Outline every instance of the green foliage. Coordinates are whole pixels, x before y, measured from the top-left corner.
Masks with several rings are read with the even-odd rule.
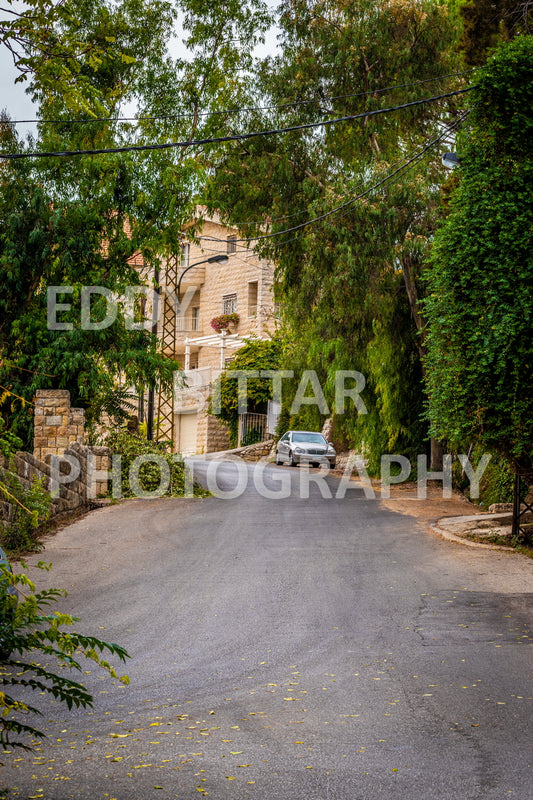
[[[280,361],[282,346],[280,339],[276,338],[271,340],[249,340],[243,347],[239,349],[235,357],[221,376],[213,390],[214,395],[220,393],[220,411],[219,418],[229,425],[230,431],[230,440],[233,445],[237,446],[239,407],[239,398],[242,404],[246,403],[247,412],[266,413],[268,400],[272,400],[273,383],[271,378],[252,377],[246,381],[246,387],[241,383],[240,392],[238,380],[231,374],[236,370],[247,371],[276,370],[280,369]],[[249,444],[260,440],[256,438],[245,443]]]
[[[533,20],[531,5],[527,0],[467,0],[458,7],[462,22],[460,47],[467,64],[478,66],[484,64],[490,52],[501,42],[505,42],[523,33],[531,33]]]
[[[453,194],[448,216],[436,235],[427,273],[429,293],[424,305],[429,324],[427,339],[427,382],[430,398],[429,412],[433,433],[459,449],[464,442],[475,442],[489,451],[495,451],[507,458],[515,469],[533,470],[533,357],[531,333],[533,326],[533,122],[528,110],[533,102],[533,38],[525,35],[500,48],[480,72],[468,127],[462,133],[458,146],[461,157],[461,181]]]
[[[143,386],[164,385],[171,391],[176,364],[160,354],[156,337],[146,330],[126,330],[122,307],[115,322],[103,330],[82,330],[80,323],[81,286],[102,286],[121,298],[127,286],[153,282],[134,267],[141,255],[154,280],[164,257],[179,252],[185,223],[193,217],[207,160],[198,151],[180,147],[175,150],[66,158],[38,158],[2,163],[0,171],[0,274],[3,290],[0,300],[0,387],[0,413],[28,447],[31,439],[31,404],[36,388],[69,388],[73,405],[84,407],[89,425],[105,411],[119,421],[124,411],[119,385],[138,393]],[[179,5],[189,50],[186,59],[171,60],[167,50],[178,12],[167,0],[121,0],[117,2],[73,0],[67,4],[32,1],[0,29],[3,43],[13,52],[20,69],[26,71],[41,120],[37,141],[22,142],[7,118],[0,119],[0,147],[3,152],[56,151],[111,147],[134,141],[152,143],[212,135],[233,124],[214,113],[221,108],[239,106],[254,47],[270,20],[261,0],[206,3],[184,0]],[[73,292],[60,299],[73,305],[59,315],[61,322],[74,324],[72,330],[49,330],[46,314],[47,286],[72,286]],[[133,124],[116,124],[124,104],[132,104],[143,119]],[[102,298],[93,298],[94,320],[103,318]]]
[[[121,455],[121,479],[122,493],[124,497],[132,497],[137,496],[135,489],[130,483],[130,469],[135,459],[145,456],[155,456],[154,460],[148,460],[144,463],[139,462],[138,475],[139,485],[142,491],[147,493],[156,492],[162,483],[162,470],[168,469],[169,480],[168,487],[160,496],[183,496],[192,487],[193,496],[203,497],[208,496],[208,492],[196,482],[192,482],[182,457],[178,454],[168,454],[163,447],[154,442],[129,433],[121,429],[117,429],[110,434],[105,443],[111,449],[113,454]]]
[[[484,473],[480,483],[480,500],[486,508],[495,503],[512,503],[514,498],[514,476],[512,472],[508,461],[502,457],[497,455],[493,455]],[[473,464],[475,463],[479,454],[479,448],[474,450]]]
[[[43,480],[34,479],[31,486],[25,489],[16,474],[9,470],[10,458],[16,450],[20,449],[22,443],[20,439],[5,429],[5,424],[0,416],[0,453],[6,460],[9,469],[0,468],[0,501],[4,500],[11,506],[10,517],[0,527],[0,545],[7,550],[9,554],[16,554],[38,548],[38,543],[36,537],[36,529],[50,517],[51,499],[49,494],[43,486]]]
[[[49,492],[44,488],[44,479],[34,478],[30,487],[25,489],[19,478],[12,472],[0,469],[0,497],[12,505],[10,517],[4,525],[0,527],[0,544],[10,555],[16,555],[41,548],[37,537],[37,529],[49,518],[51,507],[51,500]]]
[[[379,464],[380,453],[393,451],[407,455],[424,451],[427,426],[421,419],[423,399],[420,359],[423,343],[417,332],[422,326],[417,298],[425,292],[419,271],[438,216],[438,186],[444,173],[439,159],[421,161],[360,201],[349,204],[349,199],[388,176],[403,154],[414,152],[438,132],[441,122],[457,112],[457,101],[416,105],[412,109],[316,130],[255,139],[243,145],[228,145],[224,154],[214,159],[207,201],[242,228],[242,235],[252,238],[266,232],[280,235],[262,243],[262,252],[278,264],[276,290],[284,319],[284,337],[293,345],[284,352],[280,366],[295,371],[294,383],[284,382],[284,395],[294,393],[304,369],[315,370],[333,415],[339,441],[363,450],[374,466]],[[251,115],[249,127],[272,128],[316,122],[326,116],[339,117],[404,103],[457,88],[461,81],[450,79],[420,86],[415,81],[452,72],[460,65],[457,53],[458,23],[450,5],[437,2],[376,2],[368,0],[330,3],[298,1],[281,5],[281,55],[265,60],[258,75],[258,91],[279,109]],[[351,406],[341,415],[334,407],[336,371],[357,370],[365,375],[367,386],[363,395],[369,414],[359,416]],[[316,407],[304,406],[296,417],[287,416],[288,426],[319,429],[324,417]],[[325,214],[324,219],[293,231],[287,230]],[[388,85],[399,87],[387,93],[378,92]],[[342,211],[329,213],[344,203]]]
[[[22,447],[22,442],[20,438],[13,434],[10,430],[6,429],[6,424],[0,415],[0,454],[7,458]]]
[[[44,739],[44,732],[26,721],[29,713],[43,716],[40,710],[27,702],[21,690],[35,691],[66,704],[68,709],[92,707],[93,698],[84,685],[63,675],[59,675],[41,664],[43,656],[57,660],[59,666],[82,671],[81,661],[87,659],[95,663],[111,676],[125,683],[129,682],[127,676],[118,677],[114,668],[102,655],[108,653],[122,661],[129,657],[125,649],[118,645],[76,632],[72,627],[79,619],[62,612],[48,612],[49,605],[66,596],[66,592],[56,589],[36,591],[34,583],[24,574],[14,575],[3,565],[0,570],[0,617],[3,621],[0,662],[0,742],[4,749],[21,748],[30,749],[26,742],[28,737]],[[9,591],[11,587],[17,587],[20,601]],[[40,563],[39,567],[48,569],[51,567]]]

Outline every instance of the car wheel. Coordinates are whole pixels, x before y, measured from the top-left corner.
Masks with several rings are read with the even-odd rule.
[[[332,462],[330,462],[330,469],[335,469],[336,467],[336,462],[334,461]]]
[[[289,453],[289,466],[294,467],[298,466],[293,457],[293,455],[291,451]]]

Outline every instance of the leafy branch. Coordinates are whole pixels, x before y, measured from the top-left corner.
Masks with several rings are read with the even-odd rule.
[[[6,749],[21,748],[30,750],[23,737],[30,736],[43,739],[45,734],[33,725],[21,720],[30,714],[43,715],[38,709],[10,692],[37,691],[65,703],[68,709],[93,707],[93,697],[82,683],[57,674],[50,669],[41,666],[33,657],[36,652],[57,658],[58,664],[81,672],[81,659],[93,661],[113,678],[124,684],[130,683],[127,675],[119,676],[114,668],[104,657],[104,652],[125,662],[129,655],[122,646],[71,630],[63,630],[63,627],[71,628],[79,619],[68,614],[57,612],[45,615],[42,609],[66,595],[66,591],[51,588],[36,592],[34,584],[26,574],[14,575],[2,564],[0,574],[0,685],[0,744]],[[50,567],[41,562],[37,566],[45,570]],[[18,653],[21,659],[14,658],[12,653]],[[17,602],[17,592],[22,599]]]

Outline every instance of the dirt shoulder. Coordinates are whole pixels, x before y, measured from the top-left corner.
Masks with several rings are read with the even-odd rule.
[[[482,509],[472,503],[463,495],[459,492],[454,490],[450,499],[442,498],[442,484],[435,482],[429,482],[427,489],[427,499],[422,499],[417,496],[417,485],[414,481],[400,484],[390,486],[390,499],[380,498],[383,505],[391,511],[416,517],[428,530],[441,518],[482,514]]]
[[[391,486],[391,497],[388,499],[381,497],[381,501],[385,507],[392,511],[412,516],[427,532],[453,543],[472,548],[496,551],[505,551],[527,557],[531,563],[533,556],[533,547],[526,542],[519,544],[512,542],[511,516],[508,512],[490,513],[472,503],[458,491],[453,491],[451,499],[442,498],[442,487],[436,483],[428,486],[427,499],[418,499],[416,483],[408,483]]]

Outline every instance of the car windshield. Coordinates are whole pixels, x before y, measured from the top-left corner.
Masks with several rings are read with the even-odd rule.
[[[302,433],[298,432],[293,434],[293,442],[308,443],[314,443],[325,444],[325,439],[321,434],[317,433]]]

